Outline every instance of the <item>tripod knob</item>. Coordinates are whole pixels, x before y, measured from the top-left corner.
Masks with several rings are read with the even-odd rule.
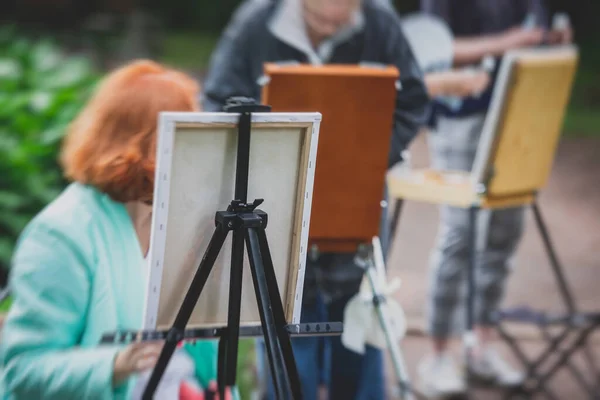
[[[232,107],[230,106],[249,105],[256,105],[257,103],[255,99],[253,98],[241,96],[235,96],[227,99],[226,102],[225,108]]]
[[[249,97],[237,96],[227,98],[225,106],[222,108],[226,112],[233,113],[256,112],[270,112],[271,108],[270,106],[257,103],[255,99]]]

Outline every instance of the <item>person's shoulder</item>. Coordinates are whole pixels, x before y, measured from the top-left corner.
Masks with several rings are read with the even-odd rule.
[[[20,236],[17,245],[17,250],[24,242],[32,240],[37,241],[44,238],[66,242],[70,245],[81,244],[83,248],[85,242],[93,228],[94,221],[103,213],[101,205],[102,194],[93,188],[76,183],[68,186],[52,201],[35,216],[27,225]]]
[[[51,202],[34,218],[32,222],[48,224],[59,226],[84,226],[90,223],[93,215],[97,212],[102,195],[98,191],[91,187],[77,183],[73,183],[68,186]]]
[[[395,8],[390,0],[365,0],[363,4],[363,9],[367,15],[380,20],[383,21],[399,20],[399,15]]]
[[[230,24],[229,27],[230,32],[237,32],[245,34],[251,34],[254,29],[261,27],[265,27],[269,18],[272,14],[275,7],[279,0],[245,0],[235,11]]]
[[[401,32],[401,22],[400,17],[393,5],[389,0],[365,0],[363,4],[363,9],[367,26],[377,29],[382,34],[392,34],[395,32]]]

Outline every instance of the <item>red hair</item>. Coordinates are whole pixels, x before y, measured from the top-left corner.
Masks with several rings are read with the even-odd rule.
[[[106,77],[86,106],[70,126],[63,144],[61,160],[65,175],[68,179],[93,186],[120,202],[140,201],[151,202],[153,196],[157,125],[159,112],[168,111],[186,112],[199,110],[198,101],[199,86],[192,78],[178,71],[167,68],[151,61],[136,61],[117,69]]]

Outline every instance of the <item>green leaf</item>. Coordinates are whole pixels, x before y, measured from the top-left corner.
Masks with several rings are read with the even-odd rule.
[[[47,114],[48,111],[53,104],[55,100],[55,96],[50,92],[44,91],[38,91],[33,93],[32,92],[29,103],[31,111],[38,114]]]
[[[64,126],[56,126],[48,129],[43,132],[40,138],[40,142],[45,145],[52,145],[57,143],[61,141],[65,134],[66,130]]]
[[[10,210],[14,210],[18,208],[23,204],[23,198],[13,192],[5,191],[0,191],[0,209]]]
[[[19,143],[17,139],[5,132],[0,132],[0,155],[4,155],[4,157],[8,157],[12,153],[18,151],[19,147]]]
[[[16,113],[21,110],[26,110],[27,106],[30,101],[30,93],[16,93],[11,95],[7,94],[0,94],[0,118],[13,118]]]
[[[6,53],[9,57],[13,57],[19,60],[19,62],[24,63],[28,62],[28,57],[31,46],[31,42],[25,38],[15,38],[8,47]]]
[[[18,60],[13,58],[0,58],[0,92],[12,92],[16,91],[19,87],[24,76],[23,70]]]
[[[18,132],[20,137],[32,137],[37,134],[43,130],[44,121],[42,117],[38,116],[27,111],[19,111],[15,116],[13,121],[12,126],[13,131]]]
[[[31,217],[25,215],[13,213],[7,210],[2,210],[0,213],[0,217],[1,225],[5,227],[10,233],[16,236],[19,235],[28,223]]]
[[[33,83],[37,88],[44,89],[58,89],[60,88],[76,86],[83,83],[89,78],[92,71],[91,63],[88,59],[81,57],[75,57],[64,61],[58,66],[52,70],[40,73],[33,76]]]
[[[39,73],[50,71],[56,68],[60,65],[61,60],[64,56],[62,52],[55,44],[48,40],[44,40],[34,45],[31,51],[31,55],[30,59],[32,68]]]

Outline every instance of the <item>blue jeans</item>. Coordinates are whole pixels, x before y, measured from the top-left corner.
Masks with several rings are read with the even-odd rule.
[[[341,342],[341,336],[332,337],[297,337],[292,339],[294,355],[302,386],[303,398],[307,400],[317,400],[319,386],[328,387],[330,400],[378,400],[385,399],[385,381],[383,352],[367,345],[365,354],[361,355],[346,349]],[[318,322],[343,322],[344,310],[348,302],[357,292],[362,278],[360,273],[357,281],[346,286],[354,288],[342,296],[334,297],[327,305],[323,299],[323,288],[318,285],[310,273],[311,263],[307,262],[303,301],[301,313],[301,323]],[[267,377],[266,400],[276,399],[266,356],[266,351],[263,339],[257,339],[257,364],[259,377]],[[390,234],[390,222],[387,216],[387,209],[383,209],[380,224],[380,239],[384,256],[388,254]],[[388,200],[387,191],[384,192],[384,200]],[[311,295],[316,290],[317,296]],[[336,287],[343,283],[336,283]],[[324,271],[329,270],[325,266]]]
[[[329,382],[329,376],[331,363],[330,354],[330,344],[327,337],[297,337],[292,339],[292,344],[297,367],[301,382],[303,396],[306,400],[317,399],[318,390],[320,386],[327,386]],[[256,343],[257,351],[257,360],[259,376],[263,377],[267,376],[267,399],[276,399],[273,383],[271,379],[264,340],[259,338]],[[319,296],[316,302],[312,301],[308,308],[303,304],[301,321],[306,323],[315,322],[323,322],[327,321],[327,308]]]
[[[380,400],[385,398],[385,387],[383,353],[379,350],[368,346],[364,355],[357,354],[344,347],[339,336],[333,337],[309,337],[305,338],[297,337],[292,339],[292,343],[297,367],[300,377],[303,395],[306,400],[317,400],[320,385],[328,387],[330,400]],[[344,309],[351,296],[331,302],[327,307],[320,299],[312,304],[303,304],[301,322],[343,321],[343,315]],[[268,375],[267,393],[266,400],[276,400],[275,393],[266,362],[266,352],[263,340],[257,340],[257,351],[259,371],[260,376]]]

